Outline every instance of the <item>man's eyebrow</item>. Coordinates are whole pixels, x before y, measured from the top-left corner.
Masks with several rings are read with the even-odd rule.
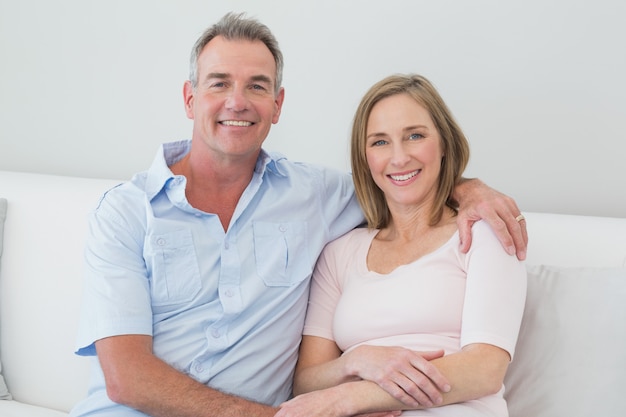
[[[273,83],[272,79],[269,77],[265,75],[256,75],[252,77],[251,76],[251,81],[262,82],[272,85]]]
[[[214,72],[212,73],[207,74],[206,78],[206,80],[211,79],[227,79],[231,76],[230,75],[226,73]]]
[[[273,85],[273,80],[269,77],[265,75],[259,74],[260,75],[255,75],[251,77],[250,81],[257,82],[261,82],[269,84],[270,86]],[[220,79],[224,80],[230,78],[230,74],[226,73],[216,72],[207,74],[205,80],[216,79]]]

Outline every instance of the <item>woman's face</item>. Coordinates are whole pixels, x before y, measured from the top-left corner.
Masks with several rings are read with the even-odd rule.
[[[439,174],[441,170],[442,150],[440,134],[434,124],[428,111],[407,94],[398,94],[383,99],[374,105],[367,123],[366,136],[366,157],[371,174],[375,182],[385,195],[390,209],[409,206],[421,207],[432,203],[436,194]]]

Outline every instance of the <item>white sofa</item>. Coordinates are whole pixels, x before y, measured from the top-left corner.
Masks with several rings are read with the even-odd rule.
[[[511,417],[626,416],[626,402],[621,399],[621,391],[626,388],[626,218],[608,218],[525,212],[530,238],[527,265],[529,272],[528,301],[516,354],[505,381]],[[5,211],[3,252],[0,226],[0,396],[0,417],[65,417],[71,407],[86,394],[89,360],[75,356],[73,352],[82,281],[82,261],[83,239],[86,232],[86,215],[104,191],[120,181],[92,179],[0,171],[0,198],[6,199],[6,211],[0,201],[0,224]],[[9,391],[3,389],[2,374]]]

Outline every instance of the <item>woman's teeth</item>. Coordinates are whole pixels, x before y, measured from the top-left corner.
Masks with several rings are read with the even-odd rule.
[[[412,178],[418,174],[420,170],[418,170],[407,174],[401,175],[390,175],[391,178],[395,181],[405,181],[411,178]]]

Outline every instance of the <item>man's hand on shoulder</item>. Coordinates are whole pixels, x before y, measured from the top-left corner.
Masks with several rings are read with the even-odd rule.
[[[505,249],[511,255],[516,254],[519,260],[525,260],[528,238],[525,219],[519,215],[522,213],[513,199],[489,187],[477,179],[465,179],[455,188],[454,197],[459,203],[459,210],[457,220],[461,242],[461,251],[465,253],[469,250],[472,241],[471,228],[474,222],[483,219],[490,225]]]

